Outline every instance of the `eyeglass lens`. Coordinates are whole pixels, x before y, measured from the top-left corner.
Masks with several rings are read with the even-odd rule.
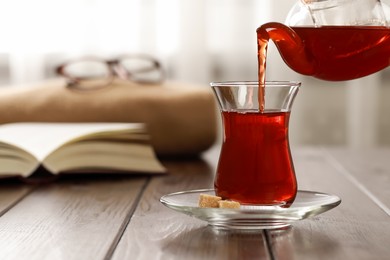
[[[100,61],[88,60],[82,60],[74,62],[67,64],[64,68],[64,73],[70,77],[72,81],[72,84],[76,85],[81,88],[90,88],[101,87],[106,85],[110,83],[112,79],[112,73],[109,66],[105,63]]]
[[[145,83],[157,83],[162,81],[163,77],[162,71],[158,64],[155,60],[141,57],[125,57],[117,61],[106,62],[102,60],[80,60],[69,63],[63,68],[63,72],[71,81],[71,85],[75,87],[86,89],[106,86],[110,83],[115,75],[122,79]]]

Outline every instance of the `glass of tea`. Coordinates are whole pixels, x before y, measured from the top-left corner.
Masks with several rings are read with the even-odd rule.
[[[300,82],[268,82],[259,86],[258,82],[212,82],[211,86],[218,101],[221,113],[223,128],[223,140],[214,183],[216,195],[226,199],[238,201],[243,204],[288,206],[294,201],[297,191],[297,182],[290,150],[288,134],[290,114],[293,102],[300,86]],[[264,104],[259,108],[259,94],[263,95]]]

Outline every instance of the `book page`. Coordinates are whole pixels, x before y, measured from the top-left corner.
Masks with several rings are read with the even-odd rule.
[[[102,171],[109,171],[113,172],[118,171],[148,172],[155,173],[165,173],[166,170],[162,164],[157,159],[151,146],[147,144],[128,142],[106,142],[84,141],[85,142],[72,143],[72,145],[67,145],[49,155],[44,161],[45,167],[51,172],[55,174],[60,172],[75,171],[81,171],[86,170],[98,172]]]
[[[40,161],[41,161],[53,151],[64,144],[75,139],[104,132],[112,132],[114,136],[117,131],[120,134],[127,132],[131,133],[133,131],[137,133],[144,131],[145,125],[141,123],[14,123],[0,126],[0,141],[17,146],[31,153]]]

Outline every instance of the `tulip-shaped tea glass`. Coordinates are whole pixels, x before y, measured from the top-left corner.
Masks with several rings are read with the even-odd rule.
[[[237,201],[244,204],[289,206],[294,200],[297,192],[297,182],[290,150],[288,133],[290,113],[293,102],[300,86],[300,82],[268,82],[263,86],[265,105],[263,111],[259,110],[258,96],[259,84],[255,82],[213,82],[211,86],[217,98],[221,112],[223,127],[223,141],[214,183],[216,194],[223,198]]]

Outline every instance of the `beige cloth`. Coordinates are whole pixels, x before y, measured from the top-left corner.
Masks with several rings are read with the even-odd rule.
[[[54,79],[30,86],[0,87],[0,124],[14,122],[143,122],[147,124],[153,146],[158,154],[164,156],[195,155],[207,149],[214,143],[216,136],[216,106],[211,89],[206,86],[200,86],[176,82],[166,82],[160,85],[144,85],[126,82],[116,82],[108,88],[92,91],[77,91],[65,87],[65,82],[61,79]]]

